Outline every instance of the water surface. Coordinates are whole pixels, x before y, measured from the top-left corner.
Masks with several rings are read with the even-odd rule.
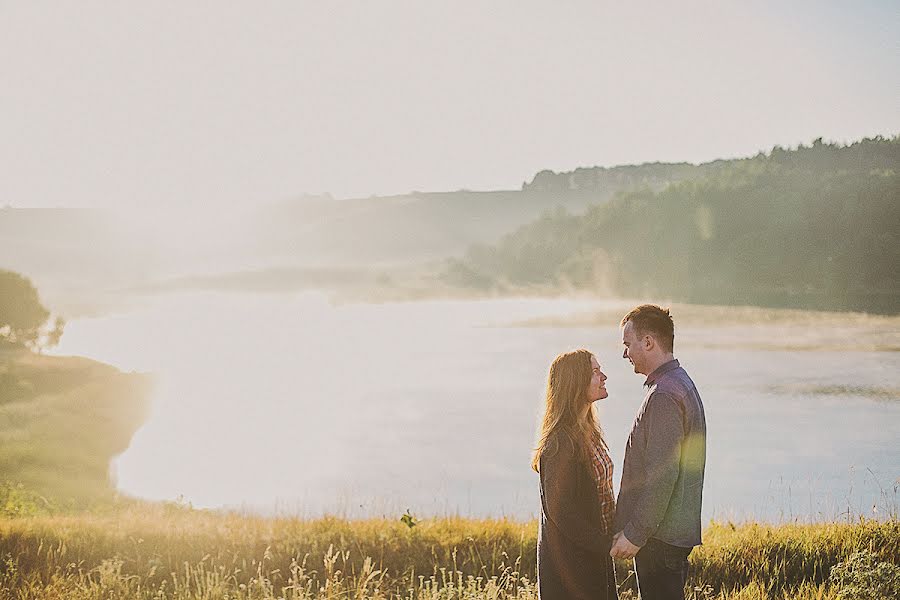
[[[58,353],[89,355],[128,370],[154,371],[160,378],[152,416],[114,466],[120,489],[150,499],[181,499],[203,507],[230,507],[313,516],[328,513],[350,516],[397,515],[409,507],[414,514],[529,517],[537,513],[536,475],[528,468],[549,364],[557,353],[581,346],[595,351],[608,376],[609,398],[597,404],[619,474],[625,440],[643,396],[642,380],[621,357],[621,340],[615,318],[628,307],[618,302],[545,300],[442,301],[333,305],[319,294],[270,294],[205,293],[156,296],[130,313],[71,322]],[[709,433],[704,518],[785,520],[835,518],[844,513],[879,516],[897,508],[900,449],[900,354],[890,347],[899,332],[886,331],[886,344],[856,344],[852,341],[871,334],[872,323],[857,318],[813,328],[801,313],[769,322],[707,320],[693,316],[677,327],[676,354],[697,384],[705,404]],[[588,322],[557,320],[571,314],[602,315]]]

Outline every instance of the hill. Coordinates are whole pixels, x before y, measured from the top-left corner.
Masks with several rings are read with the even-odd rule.
[[[492,242],[548,211],[557,208],[573,212],[582,212],[591,206],[604,203],[620,192],[642,189],[661,189],[672,183],[700,178],[721,168],[719,162],[702,165],[654,163],[607,168],[599,167],[578,169],[570,173],[539,172],[519,190],[495,191],[413,192],[405,195],[338,200],[327,197],[305,197],[271,206],[260,212],[257,230],[265,241],[260,250],[271,254],[300,256],[319,253],[335,264],[361,264],[419,261],[461,254],[470,244]]]
[[[55,310],[70,316],[103,310],[129,294],[190,289],[339,290],[358,298],[539,292],[559,293],[574,289],[605,296],[654,297],[696,303],[893,312],[900,311],[900,203],[900,140],[878,137],[843,146],[819,141],[793,149],[776,147],[764,155],[699,164],[663,163],[580,168],[566,172],[541,171],[517,190],[423,193],[350,199],[304,196],[274,204],[225,209],[111,212],[68,209],[0,209],[0,267],[22,272],[34,280]]]
[[[112,367],[84,358],[43,356],[10,347],[1,347],[0,352],[0,471],[7,498],[0,496],[0,511],[15,512],[17,503],[9,497],[19,485],[46,504],[56,506],[84,506],[110,499],[114,493],[109,467],[111,459],[127,448],[134,433],[145,420],[149,406],[150,379],[144,375],[123,373]]]
[[[29,275],[52,306],[70,316],[102,310],[122,289],[190,287],[231,285],[248,277],[253,288],[261,277],[268,288],[284,286],[274,281],[286,272],[288,288],[340,287],[345,273],[376,268],[395,268],[462,254],[471,243],[491,243],[556,206],[575,213],[606,201],[620,191],[662,187],[672,182],[698,177],[709,170],[703,166],[655,164],[591,169],[590,186],[582,183],[581,169],[573,176],[542,171],[520,190],[496,191],[413,192],[405,195],[346,199],[307,195],[277,203],[233,208],[194,210],[189,207],[162,210],[154,207],[126,212],[94,209],[52,208],[31,209],[7,207],[0,210],[0,267]],[[576,182],[559,189],[555,182],[559,177]]]
[[[579,216],[562,210],[546,214],[503,238],[498,244],[472,246],[463,258],[450,260],[445,265],[443,280],[461,287],[495,293],[538,287],[551,290],[580,289],[604,295],[663,298],[700,304],[731,304],[900,313],[900,137],[867,139],[845,147],[817,142],[791,150],[776,148],[769,154],[724,163],[703,178],[671,184],[663,189],[628,192]]]

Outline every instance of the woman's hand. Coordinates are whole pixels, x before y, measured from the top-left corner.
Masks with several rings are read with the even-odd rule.
[[[618,532],[613,536],[612,545],[610,552],[610,556],[614,558],[629,559],[633,558],[641,548],[631,543],[625,536],[623,532]]]

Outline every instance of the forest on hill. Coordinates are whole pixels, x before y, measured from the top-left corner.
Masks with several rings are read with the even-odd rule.
[[[425,192],[344,199],[306,194],[276,202],[251,199],[243,206],[195,208],[190,198],[181,206],[108,209],[15,207],[15,198],[5,198],[0,213],[0,268],[21,272],[36,282],[53,305],[70,314],[97,313],[114,307],[122,290],[231,289],[345,289],[349,284],[363,296],[377,273],[388,272],[380,278],[396,282],[409,276],[404,270],[412,265],[417,273],[426,270],[430,281],[437,273],[432,262],[463,254],[470,245],[492,243],[554,207],[580,213],[623,192],[647,188],[660,189],[670,183],[701,176],[709,165],[653,164],[578,169],[573,175],[543,171],[515,190]]]
[[[39,284],[53,305],[74,314],[98,312],[116,303],[122,290],[235,289],[323,289],[347,292],[358,298],[450,295],[584,292],[623,298],[652,297],[692,303],[712,303],[900,313],[900,207],[900,138],[876,138],[840,145],[816,140],[810,145],[701,164],[663,163],[580,168],[566,172],[541,171],[517,190],[495,191],[414,192],[400,196],[336,199],[324,194],[236,208],[111,211],[95,209],[0,209],[0,267],[25,274]]]
[[[673,183],[657,191],[651,188],[623,193],[578,215],[559,208],[516,230],[493,245],[472,245],[463,257],[446,261],[443,279],[452,285],[493,292],[530,287],[577,289],[624,297],[655,297],[697,303],[748,304],[893,313],[900,311],[900,136],[888,139],[878,137],[844,146],[817,141],[794,149],[777,148],[751,158],[707,164],[705,176]],[[554,178],[560,186],[574,174],[557,174]]]

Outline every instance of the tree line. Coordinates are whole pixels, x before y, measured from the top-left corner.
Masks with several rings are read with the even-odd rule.
[[[488,291],[534,286],[583,289],[623,297],[659,297],[686,302],[760,305],[896,313],[900,308],[900,138],[869,138],[844,146],[815,140],[811,145],[788,149],[778,147],[750,158],[706,163],[702,176],[622,194],[579,215],[557,209],[507,235],[495,245],[472,245],[462,258],[447,260],[442,278],[453,285]],[[557,174],[560,183],[574,174]]]

